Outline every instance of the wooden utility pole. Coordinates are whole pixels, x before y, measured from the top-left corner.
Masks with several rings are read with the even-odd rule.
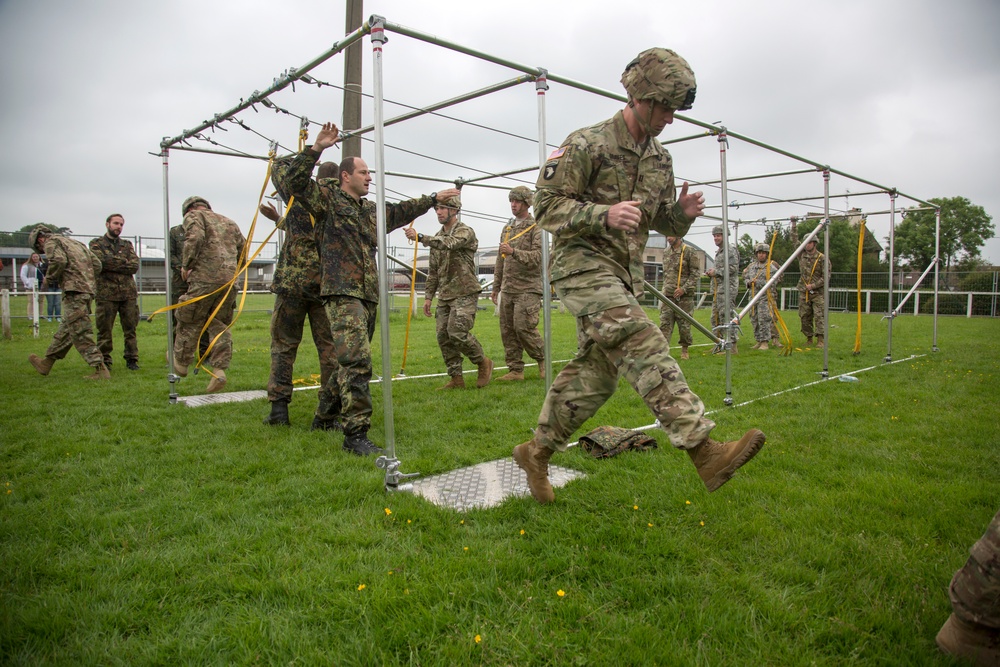
[[[361,127],[362,47],[363,42],[359,40],[345,50],[344,73],[343,131],[355,130]],[[363,0],[346,0],[346,9],[345,34],[349,34],[361,27],[363,20]],[[342,142],[342,158],[361,156],[361,138],[357,136],[348,138]]]

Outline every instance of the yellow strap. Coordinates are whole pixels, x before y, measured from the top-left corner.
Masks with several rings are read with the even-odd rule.
[[[409,304],[406,329],[404,341],[404,347],[400,375],[404,374],[407,358],[409,335],[410,335],[412,315],[415,304],[415,296],[416,268],[419,245],[416,241],[413,242],[414,250],[413,260],[411,270],[411,283]],[[411,221],[410,228],[412,228],[415,221]]]
[[[533,223],[528,227],[512,237],[510,237],[510,226],[506,230],[506,236],[509,237],[505,239],[504,242],[509,244],[511,242],[522,236],[528,232],[535,227],[537,223]],[[506,257],[506,253],[501,256]]]
[[[681,279],[683,264],[684,249],[687,247],[682,244],[682,247],[680,255],[679,262],[677,281],[677,288],[681,288]]]

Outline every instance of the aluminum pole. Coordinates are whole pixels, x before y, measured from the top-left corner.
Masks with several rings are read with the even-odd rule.
[[[168,171],[169,149],[165,147],[161,149],[162,166],[164,230],[165,254],[165,288],[166,306],[171,304],[174,287],[171,278],[171,250],[169,240],[170,223],[169,204],[169,188]],[[170,403],[177,403],[178,395],[176,386],[179,378],[174,371],[174,327],[175,313],[172,309],[166,312],[167,334],[167,350],[169,393],[168,399]]]
[[[654,285],[644,280],[643,282],[645,289],[649,291],[661,302],[671,309],[676,315],[690,324],[707,337],[721,349],[724,343],[723,339],[717,336],[708,328],[699,322],[691,315],[682,309],[678,304],[671,300],[663,293],[656,289]]]
[[[387,259],[392,262],[394,262],[412,272],[414,271],[426,279],[428,276],[428,274],[424,272],[414,268],[414,267],[399,259],[390,254],[387,254]]]
[[[543,295],[544,370],[545,386],[547,392],[553,381],[552,362],[552,325],[551,310],[552,304],[549,268],[550,234],[542,228],[541,237],[541,263]],[[539,170],[543,170],[547,158],[546,127],[546,92],[549,88],[547,80],[547,71],[539,68],[539,74],[535,81],[538,115],[538,126]]]
[[[806,244],[814,240],[821,230],[827,226],[826,221],[821,221],[800,243],[790,256],[779,268],[743,309],[737,314],[733,321],[737,323],[741,321],[759,301],[766,297],[766,292],[776,283],[782,278],[784,273],[798,257],[804,249]]]
[[[901,300],[891,312],[891,317],[893,318],[902,313],[901,312],[903,307],[909,299],[917,290],[927,276],[932,268],[936,268],[939,260],[935,256],[930,263],[908,292]]]
[[[889,192],[890,198],[890,221],[889,254],[888,306],[887,349],[887,353],[884,359],[886,363],[892,362],[892,338],[893,318],[891,314],[894,310],[893,297],[894,263],[894,241],[896,200],[897,194],[894,190]]]
[[[733,404],[732,391],[732,370],[731,359],[732,347],[735,343],[735,324],[730,319],[735,315],[731,310],[730,286],[729,279],[729,244],[728,211],[727,207],[723,207],[722,211],[723,225],[723,235],[724,287],[723,292],[724,306],[717,311],[721,314],[716,326],[725,329],[722,336],[726,353],[725,372],[725,391],[724,404],[728,406]],[[728,201],[727,150],[728,146],[727,129],[720,125],[718,139],[720,154],[720,186],[722,202]],[[718,266],[715,273],[718,275]]]
[[[823,355],[823,368],[820,374],[823,378],[829,378],[829,287],[831,263],[830,258],[830,196],[829,192],[830,184],[830,169],[826,167],[823,171],[824,193],[824,219],[826,223],[824,231],[824,250],[825,256],[823,264],[824,280],[823,292],[824,298],[823,312],[824,318],[824,325],[823,336],[824,340]]]
[[[935,212],[935,255],[934,298],[933,321],[932,348],[932,352],[938,352],[939,350],[937,343],[938,327],[939,284],[940,248],[940,237],[941,209],[937,208]]]

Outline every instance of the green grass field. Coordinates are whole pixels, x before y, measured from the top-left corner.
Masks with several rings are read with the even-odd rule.
[[[14,321],[14,338],[0,341],[3,418],[0,455],[0,664],[98,664],[727,665],[952,665],[936,648],[933,637],[950,612],[946,585],[1000,505],[1000,445],[996,436],[1000,341],[1000,321],[951,317],[939,320],[939,352],[931,352],[931,317],[899,317],[893,326],[893,363],[886,366],[886,322],[866,316],[862,354],[853,357],[854,317],[832,315],[830,375],[866,368],[859,383],[823,382],[743,405],[745,401],[817,381],[823,366],[822,351],[802,349],[789,357],[751,350],[748,330],[732,365],[734,407],[725,407],[725,363],[700,346],[682,368],[718,424],[715,436],[732,437],[755,425],[768,433],[768,443],[756,458],[719,492],[708,495],[689,461],[654,430],[660,449],[597,461],[576,447],[552,461],[588,473],[557,492],[556,504],[542,507],[529,498],[514,498],[497,508],[458,514],[406,493],[387,494],[373,462],[341,452],[341,435],[308,431],[316,392],[295,392],[291,429],[261,426],[269,407],[264,400],[196,408],[169,404],[165,362],[165,318],[140,324],[140,372],[124,371],[119,334],[111,382],[84,382],[89,369],[74,350],[44,378],[29,366],[27,354],[44,352],[56,325],[45,323],[37,341],[22,318]],[[396,451],[404,471],[429,475],[501,457],[530,436],[544,392],[536,370],[525,383],[443,393],[433,391],[445,378],[411,379],[393,384]],[[247,312],[236,325],[228,391],[264,388],[269,365],[267,314]],[[406,371],[409,376],[443,372],[431,319],[414,316]],[[634,392],[626,385],[577,435],[603,423],[638,428],[654,420]],[[475,332],[499,367],[503,360],[493,309],[480,312]],[[554,358],[569,359],[576,345],[572,319],[558,312],[554,317]],[[406,320],[405,309],[391,313],[393,371],[399,371]],[[305,381],[320,370],[308,336],[296,372]],[[201,394],[209,378],[201,373],[178,384],[180,395]],[[383,442],[382,389],[375,385],[374,441]],[[266,297],[253,297],[251,307],[266,307]],[[797,330],[795,313],[786,313],[789,329]],[[375,369],[382,369],[376,333]]]

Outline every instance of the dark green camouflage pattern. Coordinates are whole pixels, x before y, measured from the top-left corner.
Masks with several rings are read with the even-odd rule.
[[[98,302],[106,300],[115,301],[135,300],[138,294],[134,275],[138,271],[140,262],[131,241],[106,234],[90,241],[89,245],[90,249],[102,263],[102,270],[97,276],[97,291],[95,295]]]
[[[111,366],[112,362],[113,342],[113,329],[116,318],[120,318],[124,342],[124,352],[123,357],[126,361],[139,361],[136,331],[140,318],[140,314],[137,302],[135,298],[126,300],[97,300],[95,308],[95,323],[97,331],[97,345],[101,352],[105,365]]]
[[[306,298],[278,292],[275,297],[270,328],[271,339],[270,348],[270,373],[267,386],[268,401],[280,400],[291,401],[293,396],[293,377],[294,365],[303,336],[305,320],[309,319],[310,329],[319,357],[321,386],[319,390],[319,403],[328,406],[329,411],[335,415],[340,413],[340,400],[339,391],[335,392],[330,389],[336,387],[336,375],[338,368],[329,319],[323,302],[318,298]]]
[[[349,296],[331,296],[325,300],[326,313],[331,324],[332,340],[338,368],[330,387],[332,394],[339,395],[341,403],[341,419],[344,431],[347,435],[367,432],[371,423],[372,401],[369,383],[372,377],[372,367],[370,343],[375,330],[377,303]]]
[[[280,250],[272,283],[270,288],[272,292],[299,298],[318,300],[321,298],[321,282],[320,259],[316,243],[313,220],[307,211],[296,201],[287,212],[279,227],[287,234]]]

